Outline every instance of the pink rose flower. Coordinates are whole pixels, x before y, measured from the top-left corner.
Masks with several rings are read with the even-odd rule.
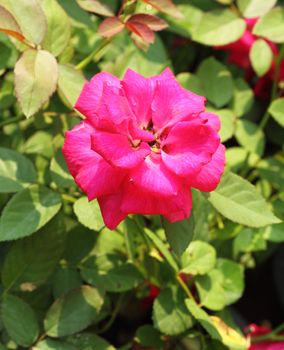
[[[166,69],[161,75],[146,78],[131,70],[127,71],[122,81],[107,73],[98,73],[84,87],[74,108],[87,118],[66,134],[63,152],[70,172],[78,185],[87,195],[90,201],[97,197],[106,226],[113,230],[128,214],[162,215],[172,223],[189,217],[191,210],[191,186],[206,192],[214,190],[218,184],[224,169],[225,155],[225,148],[220,142],[218,132],[220,128],[219,118],[214,114],[205,112],[205,98],[197,95],[181,87],[170,70]]]

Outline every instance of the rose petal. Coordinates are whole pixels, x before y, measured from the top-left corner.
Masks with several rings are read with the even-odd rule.
[[[70,172],[78,185],[87,195],[90,200],[103,195],[111,193],[117,190],[125,176],[125,174],[117,169],[111,166],[99,155],[91,149],[91,134],[94,130],[92,126],[87,122],[82,122],[71,130],[67,132],[63,149],[63,153]]]
[[[156,84],[155,95],[152,104],[152,119],[154,126],[154,130],[160,133],[167,127],[171,126],[180,121],[194,114],[203,112],[205,108],[204,105],[206,99],[182,88],[176,80],[173,77],[172,79],[162,80],[157,79]]]
[[[159,195],[163,196],[176,195],[182,184],[179,178],[168,170],[163,163],[160,154],[153,154],[153,153],[147,157],[146,157],[145,161],[141,162],[140,165],[133,169],[131,173],[131,181],[136,185],[142,189],[153,193]]]
[[[120,168],[124,168],[128,169],[136,166],[143,161],[148,154],[150,154],[151,150],[147,143],[143,142],[138,146],[134,148],[131,144],[127,136],[123,135],[100,131],[95,131],[91,136],[92,149],[102,156],[105,160],[114,166]]]
[[[202,112],[204,113],[200,113],[199,117],[200,116],[202,120],[206,121],[207,125],[209,125],[217,132],[219,131],[221,127],[220,118],[216,115],[214,113],[208,112]]]
[[[127,70],[122,81],[122,85],[130,105],[134,114],[135,114],[138,125],[142,128],[146,128],[151,120],[151,106],[153,99],[156,87],[157,81],[164,81],[166,80],[175,81],[175,77],[169,68],[166,68],[161,74],[148,78],[146,78],[130,69]]]
[[[105,83],[110,84],[108,85],[119,87],[121,82],[114,76],[110,74],[105,72],[100,73],[95,75],[90,81],[85,84],[81,93],[76,103],[74,108],[76,109],[85,116],[91,120],[95,117],[95,113],[99,106],[99,103],[102,96],[103,88]]]
[[[176,196],[163,197],[159,196],[147,191],[144,191],[131,182],[128,187],[124,190],[121,207],[121,210],[130,214],[159,215],[165,216],[169,221],[173,222],[181,220],[186,218],[190,215],[191,209],[191,192],[189,189],[183,188],[180,190]]]
[[[129,68],[126,72],[122,81],[122,85],[132,110],[136,117],[137,122],[139,126],[147,128],[151,117],[150,110],[154,92],[154,85],[150,78],[146,78],[130,69]]]
[[[215,190],[220,181],[221,176],[224,172],[225,160],[225,148],[221,143],[217,150],[214,154],[211,160],[208,164],[204,165],[199,173],[189,180],[192,187],[193,187],[205,192],[210,192]]]
[[[202,166],[206,164],[211,160],[212,156],[216,151],[220,143],[220,139],[217,133],[209,126],[203,123],[201,119],[197,118],[189,122],[180,122],[174,125],[165,141],[163,145],[162,158],[166,166],[172,171],[178,175],[185,176],[190,176],[194,175],[200,171]]]
[[[127,214],[121,211],[120,206],[121,208],[121,204],[122,194],[121,192],[113,194],[106,196],[105,196],[98,198],[98,203],[99,203],[105,225],[110,229],[112,230],[116,228],[118,224],[126,218]]]
[[[129,124],[135,122],[134,116],[130,108],[127,98],[125,97],[123,89],[115,86],[107,85],[107,83],[104,83],[102,95],[99,104],[96,114],[91,121],[94,126],[98,129],[107,131],[112,132],[118,132],[123,134],[128,135],[129,131]]]

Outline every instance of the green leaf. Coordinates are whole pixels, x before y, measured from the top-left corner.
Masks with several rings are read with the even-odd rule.
[[[186,3],[177,4],[177,7],[179,10],[183,15],[183,17],[178,19],[170,16],[166,16],[166,20],[169,25],[169,30],[174,32],[182,36],[189,38],[191,38],[193,30],[200,21],[202,17],[203,12],[198,8],[190,4],[185,2]]]
[[[69,18],[63,8],[58,4],[57,0],[42,0],[42,4],[45,14],[47,18],[48,29],[42,44],[43,48],[50,52],[56,56],[60,55],[63,51],[67,45],[70,39],[71,33],[71,26]]]
[[[35,44],[40,44],[44,38],[47,30],[47,21],[44,13],[38,0],[23,0],[15,2],[14,0],[1,0],[1,5],[9,11],[13,15],[17,22],[24,36],[29,40]]]
[[[269,107],[269,110],[268,110],[271,116],[273,117],[275,121],[283,127],[284,127],[284,98],[279,98],[275,100],[274,100]]]
[[[192,241],[184,253],[182,257],[182,272],[189,274],[195,275],[199,274],[202,275],[208,273],[214,266],[216,262],[216,253],[214,248],[209,244],[205,242],[199,241]]]
[[[73,66],[60,64],[59,67],[59,74],[58,85],[60,97],[61,95],[65,101],[66,100],[70,107],[74,106],[79,96],[84,84],[86,81],[82,73],[77,70]]]
[[[159,329],[163,333],[167,335],[173,336],[178,335],[184,332],[193,326],[193,320],[184,303],[184,295],[181,289],[175,286],[171,288],[167,288],[161,291],[161,292],[154,302],[153,309],[153,315],[152,315],[155,328]]]
[[[250,121],[243,119],[241,119],[237,121],[235,134],[236,138],[240,145],[244,147],[247,150],[260,156],[262,156],[264,151],[265,145],[265,137],[263,132],[257,125]]]
[[[73,208],[76,215],[80,223],[92,230],[99,231],[105,226],[97,200],[94,200],[90,202],[88,201],[87,197],[81,197],[81,198],[77,200],[74,204]]]
[[[284,43],[284,7],[275,7],[265,15],[259,19],[255,26],[253,30],[253,34],[263,37],[276,43]]]
[[[233,173],[227,172],[222,176],[221,181],[216,190],[210,193],[208,197],[211,204],[225,217],[235,222],[252,227],[261,227],[280,222],[280,221],[270,210],[264,199],[257,191],[254,186],[244,179]]]
[[[203,276],[199,276],[195,279],[195,283],[197,288],[200,300],[202,305],[209,309],[216,311],[221,310],[225,307],[226,303],[225,296],[225,292],[223,288],[223,276],[221,272],[216,269],[213,269]]]
[[[257,163],[257,168],[259,173],[261,177],[269,181],[274,187],[278,189],[282,189],[284,185],[284,163],[282,159],[266,158],[268,159],[264,159]]]
[[[63,256],[70,266],[75,266],[83,260],[92,250],[94,248],[97,237],[97,235],[94,231],[90,231],[82,226],[81,225],[77,225],[68,232],[66,244],[66,248]],[[120,236],[122,239],[124,238]]]
[[[97,286],[102,289],[107,291],[114,292],[122,292],[130,290],[134,288],[143,281],[143,277],[137,269],[133,264],[124,260],[120,255],[110,254],[106,254],[98,256],[93,256],[87,259],[83,264],[81,268],[81,273],[84,280],[93,285]]]
[[[177,79],[179,82],[184,88],[193,92],[200,95],[205,95],[205,93],[203,89],[202,83],[199,78],[195,75],[190,73],[181,73],[177,75]]]
[[[243,266],[233,261],[226,259],[217,259],[217,267],[218,271],[222,273],[223,277],[223,281],[222,286],[224,290],[225,294],[225,299],[226,305],[232,304],[238,300],[242,296],[244,289],[244,270]]]
[[[164,343],[162,339],[161,334],[151,325],[143,325],[137,329],[135,337],[135,341],[140,344],[144,347],[148,347],[153,348],[158,350],[164,348]]]
[[[221,122],[221,128],[219,134],[221,138],[221,142],[225,142],[226,141],[232,137],[235,131],[235,124],[236,120],[235,116],[232,111],[225,109],[217,111],[219,116],[220,116]]]
[[[2,282],[5,288],[26,291],[31,291],[44,283],[49,278],[63,253],[66,237],[64,223],[61,215],[58,215],[38,232],[30,237],[14,242],[5,258],[2,270]]]
[[[194,300],[190,299],[186,299],[185,303],[188,309],[194,317],[202,326],[209,334],[213,339],[221,341],[225,345],[235,350],[246,350],[248,347],[248,341],[236,331],[228,326],[219,318],[215,316],[209,316],[203,309],[198,306]]]
[[[264,40],[262,39],[257,39],[253,44],[251,48],[249,53],[250,61],[254,70],[257,74],[260,78],[261,77],[267,73],[270,69],[273,61],[273,53],[271,48],[268,43]]]
[[[184,220],[175,223],[171,223],[162,217],[162,224],[164,228],[167,239],[171,247],[175,253],[179,256],[183,255],[182,254],[188,246],[192,239],[194,235],[194,221],[193,216],[191,216]]]
[[[213,57],[209,57],[208,59],[204,60],[198,68],[197,75],[202,82],[204,88],[205,94],[209,101],[213,103],[218,108],[223,106],[227,104],[231,99],[233,95],[233,80],[231,74],[224,65],[219,62]]]
[[[264,231],[262,230],[258,231],[247,228],[243,228],[239,233],[234,240],[233,245],[233,253],[235,257],[237,257],[239,253],[248,253],[265,250],[267,245],[266,242],[264,235]]]
[[[36,182],[36,172],[34,167],[32,163],[29,159],[17,152],[9,149],[0,147],[0,193],[16,192],[21,191],[25,187],[31,183]]]
[[[52,142],[53,142],[53,138],[51,134],[45,131],[38,131],[34,133],[26,140],[26,141],[22,147],[22,152],[26,153],[27,154],[39,154],[47,158],[51,158],[52,157],[54,152]]]
[[[231,147],[227,149],[226,154],[226,164],[227,168],[234,172],[236,172],[243,169],[244,165],[244,162],[248,162],[249,167],[254,167],[255,165],[259,160],[259,156],[253,153],[248,154],[250,153],[248,151],[241,147]]]
[[[82,286],[80,289],[72,291],[58,299],[54,302],[48,311],[44,323],[44,328],[47,335],[53,337],[61,337],[79,332],[94,322],[95,322],[103,304],[103,296],[96,288],[88,286]]]
[[[56,60],[52,54],[46,51],[42,50],[26,49],[16,64],[14,72],[15,76],[15,92],[23,112],[27,118],[36,113],[50,97],[55,92],[58,76],[58,69]]]
[[[125,238],[124,237],[120,232],[116,231],[112,231],[106,228],[104,228],[99,234],[95,234],[96,240],[96,244],[94,249],[93,250],[94,254],[101,255],[101,254],[116,253],[120,253],[124,255],[126,255],[127,251],[126,250]]]
[[[240,10],[245,18],[254,18],[262,16],[267,13],[267,12],[273,8],[277,1],[278,0],[264,0],[266,1],[260,0],[237,0],[237,4]]]
[[[207,200],[206,201],[199,191],[192,189],[192,200],[194,204],[193,207],[192,212],[190,217],[184,220],[175,223],[171,223],[166,220],[162,217],[162,222],[168,242],[175,253],[180,257],[192,240],[206,240],[208,236],[208,210],[210,205]]]
[[[254,98],[254,96],[253,92],[248,84],[241,78],[239,78],[235,80],[234,85],[235,85],[232,104],[232,108],[236,116],[240,117],[247,113],[250,109],[252,106]]]
[[[56,153],[54,158],[52,158],[50,165],[50,170],[52,179],[56,184],[59,187],[65,187],[70,188],[70,187],[75,185],[73,178],[70,174],[69,172],[64,158],[61,149],[59,149]]]
[[[54,340],[52,339],[45,339],[45,340],[38,342],[33,348],[33,350],[78,350],[75,346],[66,342]]]
[[[185,299],[185,304],[188,309],[193,316],[202,326],[209,334],[212,338],[217,340],[221,340],[221,337],[218,331],[214,325],[209,315],[199,306],[197,304],[194,299]]]
[[[106,5],[101,2],[102,1],[96,0],[77,0],[77,2],[81,8],[82,8],[87,11],[91,12],[104,16],[114,16],[114,14],[110,8]]]
[[[272,225],[265,228],[264,234],[264,238],[269,241],[277,243],[282,242],[284,241],[284,223],[279,223],[281,224]]]
[[[115,350],[115,348],[111,345],[104,339],[95,334],[91,333],[82,333],[80,334],[76,334],[75,336],[71,336],[67,338],[68,342],[69,342],[75,345],[77,350]]]
[[[227,5],[231,4],[233,1],[234,0],[215,0],[218,2],[222,4]]]
[[[15,296],[11,295],[6,295],[3,299],[1,306],[1,314],[4,326],[12,340],[14,340],[17,344],[22,346],[27,347],[31,346],[37,338],[39,334],[39,328],[37,320],[34,312],[32,308],[25,302],[19,298]]]
[[[52,284],[53,294],[55,299],[68,292],[74,289],[79,288],[82,283],[81,276],[80,278],[80,273],[75,269],[64,267],[59,267],[54,274],[52,280]]]
[[[32,185],[32,186],[14,195],[5,207],[0,218],[0,241],[14,240],[20,238],[30,235],[42,227],[58,212],[61,206],[61,199],[60,195],[42,186],[36,185]]]
[[[198,240],[207,241],[209,238],[209,228],[208,221],[209,214],[211,210],[211,206],[201,193],[201,192],[195,189],[192,189],[192,195],[193,207],[192,212],[194,219],[194,235],[193,240]]]
[[[229,10],[217,10],[209,12],[204,12],[204,13],[200,21],[193,31],[193,40],[205,45],[215,46],[216,45],[225,45],[234,42],[239,39],[242,35],[246,27],[245,21]]]
[[[113,43],[108,50],[118,54],[116,54],[113,61],[108,60],[108,61],[101,64],[101,70],[109,72],[120,78],[124,75],[125,71],[129,68],[145,76],[151,76],[156,74],[160,74],[162,70],[169,66],[169,59],[164,45],[162,41],[156,33],[155,36],[155,42],[149,48],[147,52],[145,52],[135,47],[131,42],[126,46],[124,42],[122,46],[115,46]],[[130,40],[126,32],[127,38],[126,40]]]

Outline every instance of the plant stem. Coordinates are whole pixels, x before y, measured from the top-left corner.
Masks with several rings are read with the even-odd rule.
[[[2,122],[0,122],[0,128],[13,123],[21,120],[22,118],[22,116],[16,116],[18,117],[9,118],[9,119]]]
[[[64,200],[68,202],[75,203],[77,199],[67,194],[63,194],[65,193],[61,194],[63,200]]]
[[[112,325],[116,318],[120,310],[123,300],[124,294],[120,294],[118,298],[118,300],[113,311],[111,316],[109,320],[102,329],[97,332],[99,334],[105,333]]]
[[[271,102],[276,98],[277,94],[278,79],[279,79],[280,68],[281,62],[284,57],[284,44],[282,44],[278,57],[277,56],[276,60],[273,85],[272,89],[270,102]],[[270,117],[270,114],[267,109],[259,125],[259,129],[264,129]]]
[[[194,300],[194,298],[190,290],[186,284],[178,274],[176,276],[177,283],[178,282],[189,298]]]
[[[129,260],[133,263],[135,262],[135,251],[134,247],[132,234],[130,233],[126,224],[125,222],[124,226],[125,225],[124,233],[126,246],[127,251]]]
[[[109,38],[102,40],[101,44],[100,44],[96,50],[89,55],[76,65],[76,69],[79,70],[81,70],[85,68],[92,60],[97,58],[103,49],[110,43],[111,39]]]
[[[151,246],[147,237],[145,236],[143,227],[141,225],[137,216],[138,215],[134,215],[133,218],[138,228],[139,232],[140,233],[142,238],[144,242],[147,247],[148,251],[152,250],[151,249]]]

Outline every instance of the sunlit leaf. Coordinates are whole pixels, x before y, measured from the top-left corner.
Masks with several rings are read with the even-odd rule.
[[[55,91],[58,77],[58,72],[57,63],[54,57],[49,52],[42,50],[27,49],[18,61],[15,67],[15,92],[24,114],[29,117],[35,114],[43,105]]]
[[[0,241],[13,240],[30,235],[42,227],[58,212],[61,206],[61,199],[60,195],[45,187],[36,185],[33,185],[21,191],[14,195],[3,210],[0,220]]]
[[[210,193],[208,198],[212,205],[223,215],[227,218],[235,222],[252,227],[262,227],[271,224],[280,222],[280,220],[272,213],[264,199],[257,191],[254,186],[244,179],[232,173],[228,172],[222,176],[221,181],[216,190]]]
[[[6,9],[12,14],[21,30],[23,36],[35,44],[40,44],[43,40],[45,36],[47,29],[47,20],[42,8],[39,0],[22,0],[18,1],[10,0],[1,0],[1,5]]]

